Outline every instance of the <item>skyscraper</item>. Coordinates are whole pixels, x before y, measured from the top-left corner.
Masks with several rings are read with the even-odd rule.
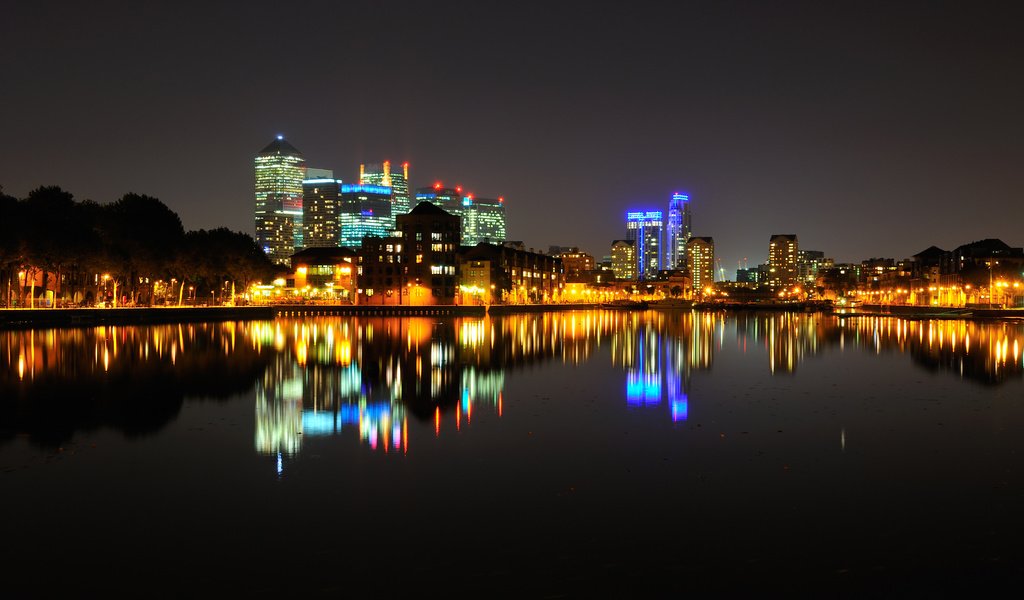
[[[255,235],[258,244],[274,263],[288,264],[289,258],[302,244],[302,232],[301,228],[303,183],[305,177],[306,165],[301,153],[280,135],[257,155],[255,162]]]
[[[798,242],[796,234],[777,234],[771,236],[770,241],[768,266],[769,270],[768,277],[768,284],[773,287],[786,287],[795,284],[798,279],[797,265],[798,253]]]
[[[694,293],[703,293],[704,289],[714,283],[714,242],[712,237],[691,237],[687,245],[686,258],[691,277]]]
[[[395,216],[391,213],[392,205],[392,189],[384,186],[343,184],[341,188],[340,213],[340,245],[344,247],[359,248],[365,236],[389,237],[395,229]]]
[[[654,279],[661,268],[663,241],[663,211],[632,211],[627,213],[627,239],[635,241],[638,279]]]
[[[475,245],[481,242],[500,244],[504,242],[507,238],[504,198],[493,199],[475,198],[471,193],[462,198],[462,245]]]
[[[303,242],[305,247],[338,247],[340,243],[340,225],[341,195],[342,181],[331,178],[316,178],[303,180]]]
[[[450,188],[444,187],[439,181],[431,187],[423,187],[418,189],[415,196],[416,203],[428,201],[450,214],[462,217],[464,212],[463,201],[463,191],[461,186]]]
[[[401,164],[401,171],[392,171],[391,162],[386,160],[382,163],[360,164],[359,183],[363,185],[370,185],[388,187],[393,191],[391,199],[392,205],[391,210],[393,217],[407,213],[412,209],[409,186],[409,162]]]
[[[670,200],[667,223],[667,241],[665,249],[665,268],[670,269],[680,268],[687,263],[686,254],[686,245],[692,234],[690,203],[688,195],[674,192]]]

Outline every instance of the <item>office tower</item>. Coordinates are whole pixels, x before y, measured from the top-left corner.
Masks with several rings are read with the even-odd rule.
[[[324,178],[309,178],[303,181],[303,242],[306,248],[315,247],[338,247],[340,243],[340,225],[341,195],[342,181],[329,177]]]
[[[636,280],[637,274],[636,244],[634,240],[614,240],[611,246],[611,269],[616,279],[626,281]]]
[[[687,245],[687,264],[691,277],[693,290],[697,293],[702,293],[708,287],[714,284],[714,243],[712,237],[691,237]]]
[[[363,185],[371,185],[389,187],[392,191],[392,215],[396,216],[408,213],[412,209],[409,186],[409,162],[401,164],[401,170],[392,170],[391,161],[383,161],[383,163],[360,164],[359,183]]]
[[[504,197],[493,199],[475,198],[471,193],[462,198],[462,244],[469,246],[484,242],[495,244],[502,244],[507,238]]]
[[[416,203],[426,201],[431,203],[440,208],[449,214],[462,217],[464,212],[462,187],[448,188],[437,182],[431,187],[427,187],[419,188],[415,195],[415,199]]]
[[[642,280],[655,278],[661,266],[663,242],[663,211],[632,211],[627,213],[627,239],[636,241],[637,278]]]
[[[797,270],[798,242],[796,234],[777,234],[770,237],[768,272],[768,284],[773,287],[787,287],[793,285],[797,282]]]
[[[344,247],[359,248],[365,236],[388,237],[395,230],[395,216],[391,213],[392,205],[392,189],[384,186],[342,184],[340,199],[340,245]]]
[[[279,135],[255,157],[255,236],[258,244],[274,263],[288,264],[290,256],[302,245],[302,232],[301,228],[303,181],[305,177],[306,165],[301,153]],[[296,222],[300,224],[297,229]]]
[[[670,200],[667,223],[667,238],[665,260],[664,264],[666,269],[680,268],[687,264],[686,255],[686,245],[692,234],[691,223],[690,201],[688,195],[674,193]]]

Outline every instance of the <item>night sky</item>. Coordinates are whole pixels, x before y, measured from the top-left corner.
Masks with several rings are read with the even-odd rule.
[[[691,194],[695,235],[712,236],[729,279],[743,256],[752,265],[765,259],[771,233],[797,233],[802,248],[821,250],[841,262],[877,256],[904,258],[934,244],[946,249],[989,236],[1024,246],[1024,12],[1012,4],[920,2],[807,2],[608,3],[438,2],[53,3],[6,2],[1,19],[0,186],[19,198],[38,185],[60,185],[82,199],[110,202],[130,191],[157,196],[180,215],[187,229],[222,227],[253,233],[253,156],[279,133],[304,153],[308,166],[334,169],[336,177],[352,182],[361,162],[410,161],[412,185],[458,184],[483,197],[505,196],[510,237],[545,251],[549,245],[578,245],[601,259],[613,239],[624,238],[627,209],[666,209],[672,191]]]

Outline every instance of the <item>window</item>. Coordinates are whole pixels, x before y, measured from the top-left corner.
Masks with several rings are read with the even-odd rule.
[[[442,234],[439,232],[433,232],[431,235],[431,239],[439,241],[442,240]]]
[[[415,257],[415,262],[418,263],[422,263],[423,257],[423,255],[421,254],[417,254]]]

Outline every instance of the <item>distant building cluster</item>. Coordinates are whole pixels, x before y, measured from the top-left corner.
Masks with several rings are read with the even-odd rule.
[[[501,244],[507,239],[504,196],[495,199],[479,197],[458,187],[446,188],[440,183],[417,189],[412,199],[408,162],[395,166],[389,161],[373,164],[360,164],[358,180],[349,182],[334,178],[333,170],[308,167],[303,154],[280,135],[255,157],[255,231],[257,243],[274,263],[288,265],[293,254],[307,248],[359,248],[366,237],[389,237],[396,231],[397,218],[410,212],[420,202],[430,202],[460,219],[460,244],[473,245],[482,242]]]
[[[513,302],[609,301],[638,295],[710,302],[741,302],[826,300],[894,304],[1024,306],[1024,253],[997,240],[982,240],[947,251],[933,247],[905,260],[870,258],[858,264],[838,264],[822,250],[801,249],[796,233],[770,234],[765,262],[748,267],[744,258],[730,281],[716,256],[714,237],[694,235],[691,195],[677,192],[669,196],[667,210],[648,208],[626,211],[624,237],[611,241],[610,252],[600,260],[576,246],[550,246],[545,254],[508,239],[504,197],[483,197],[441,182],[415,189],[411,186],[409,163],[360,164],[356,182],[337,180],[332,170],[308,167],[300,151],[279,136],[255,157],[255,230],[258,244],[272,261],[293,270],[283,280],[288,288],[308,296],[322,294],[355,302],[387,305]]]

